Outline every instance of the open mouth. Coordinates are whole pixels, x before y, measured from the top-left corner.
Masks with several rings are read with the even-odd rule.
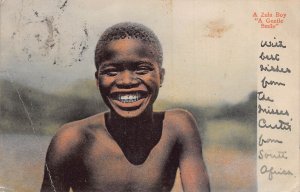
[[[118,114],[123,117],[127,118],[137,116],[143,112],[148,107],[150,100],[151,102],[152,94],[148,90],[144,88],[145,89],[138,89],[140,90],[134,89],[129,90],[121,89],[116,89],[112,91],[111,92],[108,96],[108,100],[110,103],[111,110],[115,111]]]
[[[142,99],[147,97],[148,93],[145,91],[136,91],[132,92],[115,92],[111,94],[111,99],[118,101],[122,103],[133,103],[138,101]]]

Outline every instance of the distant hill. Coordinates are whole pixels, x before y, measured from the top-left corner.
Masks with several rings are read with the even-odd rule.
[[[0,133],[6,133],[47,134],[53,134],[61,124],[72,121],[81,119],[92,115],[107,109],[100,96],[94,81],[86,80],[82,80],[77,82],[72,86],[66,89],[60,91],[55,94],[48,94],[37,89],[25,86],[18,83],[12,83],[7,80],[0,80],[0,114],[1,118],[0,125]],[[206,121],[210,120],[225,119],[232,119],[237,121],[256,124],[256,92],[252,92],[247,101],[235,105],[213,106],[204,108],[186,103],[186,104],[171,103],[170,101],[158,100],[155,105],[155,109],[164,110],[172,108],[183,108],[189,110],[195,117],[200,126],[204,129]]]
[[[244,102],[241,102],[235,105],[225,105],[221,107],[220,106],[220,111],[214,117],[214,118],[219,119],[234,119],[238,121],[257,124],[256,123],[257,113],[257,93],[253,91],[249,94],[248,98],[249,99]]]
[[[0,80],[0,88],[1,92],[0,99],[0,113],[1,117],[0,126],[0,132],[13,133],[17,132],[24,133],[37,133],[41,134],[46,133],[51,133],[55,132],[59,125],[68,122],[84,118],[105,110],[107,109],[101,100],[102,99],[96,98],[92,95],[83,97],[74,90],[74,92],[55,94],[48,94],[36,89],[22,85],[18,83],[12,83],[6,80]]]

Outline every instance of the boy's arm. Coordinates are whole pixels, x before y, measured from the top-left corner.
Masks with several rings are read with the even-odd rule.
[[[180,118],[178,118],[180,127],[179,127],[179,134],[178,136],[181,149],[180,154],[179,165],[181,177],[182,184],[184,192],[206,192],[210,191],[209,182],[208,176],[206,170],[202,155],[202,150],[201,141],[195,120],[189,112],[185,111],[180,111]]]
[[[78,147],[81,142],[79,134],[75,131],[69,128],[65,128],[63,127],[52,140],[50,144],[47,152],[45,165],[44,170],[44,175],[43,182],[41,188],[41,192],[68,192],[70,189],[70,185],[72,173],[72,164],[78,162],[76,155],[78,151]]]
[[[42,185],[41,190],[41,192],[68,192],[70,188],[70,187],[66,181],[65,177],[63,174],[61,166],[59,164],[61,163],[57,163],[55,166],[55,163],[51,163],[51,160],[46,160],[45,166],[44,169],[44,176]]]

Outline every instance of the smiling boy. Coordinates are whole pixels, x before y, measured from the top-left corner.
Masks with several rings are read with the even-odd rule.
[[[156,99],[166,71],[162,67],[162,50],[158,39],[150,29],[140,24],[126,22],[128,23],[120,23],[109,28],[103,33],[98,42],[95,53],[95,62],[97,70],[95,74],[97,85],[104,101],[109,108],[109,112],[101,113],[91,117],[64,125],[53,138],[48,149],[46,160],[44,178],[41,191],[69,191],[71,187],[74,192],[89,191],[111,191],[115,192],[122,191],[145,191],[149,192],[170,191],[174,184],[177,168],[179,167],[183,189],[188,192],[209,191],[209,183],[202,156],[201,142],[196,123],[191,114],[184,110],[177,109],[160,112],[153,112],[153,104]]]

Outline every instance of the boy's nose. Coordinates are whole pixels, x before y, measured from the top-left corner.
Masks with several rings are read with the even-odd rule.
[[[138,85],[139,82],[134,72],[133,72],[129,70],[124,70],[124,71],[120,73],[119,77],[116,83],[117,85],[118,86],[122,88],[128,88],[133,87],[137,85]]]

